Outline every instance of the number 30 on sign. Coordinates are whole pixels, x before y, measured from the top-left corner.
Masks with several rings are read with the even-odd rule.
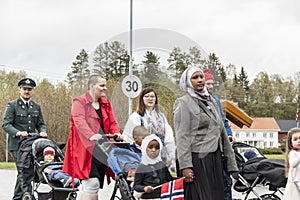
[[[140,80],[137,76],[133,75],[129,75],[125,77],[122,82],[122,90],[125,95],[130,98],[134,98],[138,96],[140,93],[142,89],[142,84]]]

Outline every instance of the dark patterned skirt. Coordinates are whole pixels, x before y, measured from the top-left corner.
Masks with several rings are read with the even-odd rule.
[[[221,153],[219,149],[215,152],[211,153],[192,153],[192,162],[193,162],[195,178],[193,182],[184,184],[185,189],[184,190],[186,200],[224,200],[224,191],[223,168],[223,163]]]

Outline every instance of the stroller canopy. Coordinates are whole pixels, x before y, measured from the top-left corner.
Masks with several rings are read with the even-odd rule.
[[[48,146],[53,148],[55,150],[55,154],[58,159],[63,160],[63,155],[60,149],[55,142],[47,138],[39,138],[35,140],[32,145],[32,153],[35,158],[37,158],[42,155],[44,148],[48,147]]]
[[[108,157],[107,161],[112,171],[117,175],[123,172],[125,172],[127,173],[129,169],[136,169],[138,165],[141,161],[141,159],[138,154],[128,149],[120,148],[116,148],[112,150],[111,150]]]

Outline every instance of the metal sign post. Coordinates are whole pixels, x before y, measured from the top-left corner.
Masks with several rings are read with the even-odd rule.
[[[132,29],[133,25],[132,24],[133,18],[132,14],[133,16],[133,0],[130,0],[130,51],[129,49],[130,55],[129,72],[129,76],[131,76],[133,74],[132,69],[133,62],[132,55]],[[132,98],[130,97],[128,97],[129,108],[128,109],[128,116],[130,116],[132,112]]]

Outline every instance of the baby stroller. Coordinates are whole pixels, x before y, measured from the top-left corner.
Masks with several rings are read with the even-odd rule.
[[[116,177],[114,188],[110,200],[118,199],[121,200],[136,200],[133,196],[133,188],[129,185],[133,182],[126,179],[129,170],[136,169],[141,160],[140,156],[136,153],[131,150],[129,143],[121,142],[106,142],[102,143],[98,143],[97,145],[107,156],[107,163],[110,168],[114,173]],[[121,195],[121,197],[117,196],[118,188]]]
[[[64,188],[61,181],[56,180],[52,180],[48,177],[44,171],[45,168],[50,165],[62,165],[63,163],[64,157],[60,148],[57,143],[47,138],[37,137],[33,142],[31,147],[32,149],[32,156],[33,170],[32,189],[31,193],[27,192],[23,194],[22,200],[30,200],[34,199],[45,200],[71,200],[76,199],[78,188]],[[43,163],[43,152],[44,148],[49,146],[55,150],[55,162],[47,163]],[[63,148],[64,145],[60,146]]]
[[[234,190],[238,192],[242,192],[246,194],[244,199],[247,199],[250,193],[253,193],[258,199],[263,200],[280,200],[280,198],[274,193],[279,192],[283,194],[280,190],[281,187],[285,187],[286,181],[285,174],[285,167],[284,160],[276,160],[268,159],[255,147],[243,143],[237,142],[232,145],[235,155],[237,163],[239,170],[238,174],[234,176],[237,179],[233,186]],[[269,186],[268,190],[272,192],[271,193],[260,195],[255,191],[255,187],[259,184],[265,186]],[[251,151],[252,158],[249,157],[250,153]]]

